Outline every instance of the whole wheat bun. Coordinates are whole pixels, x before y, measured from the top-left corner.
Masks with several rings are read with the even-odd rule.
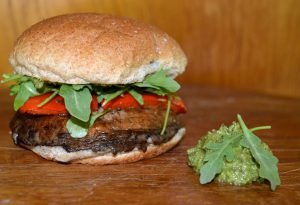
[[[44,20],[32,26],[23,33],[17,40],[10,56],[9,60],[16,73],[36,77],[46,81],[74,84],[128,84],[142,81],[146,75],[153,73],[162,68],[168,70],[168,75],[175,77],[184,71],[187,63],[186,57],[182,50],[175,40],[157,28],[128,18],[104,14],[86,13],[78,13],[58,16]]]
[[[159,155],[169,150],[177,144],[181,140],[185,133],[185,128],[180,128],[173,138],[169,141],[160,145],[151,145],[147,147],[147,151],[145,152],[136,149],[132,151],[123,153],[118,153],[116,156],[111,153],[108,154],[96,153],[91,150],[85,150],[73,152],[66,152],[64,148],[59,146],[54,147],[46,146],[31,146],[21,145],[29,149],[30,149],[38,155],[46,159],[60,162],[69,163],[76,163],[97,165],[118,164],[135,162],[140,160],[154,157]]]

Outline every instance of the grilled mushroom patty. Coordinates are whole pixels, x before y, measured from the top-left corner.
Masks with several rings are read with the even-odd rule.
[[[95,152],[111,153],[116,154],[120,152],[128,152],[136,148],[145,152],[149,144],[159,145],[168,141],[174,136],[181,127],[179,117],[176,113],[171,112],[169,118],[167,129],[164,135],[159,135],[164,121],[165,113],[165,109],[157,107],[150,107],[148,108],[137,108],[125,110],[114,110],[97,119],[93,126],[88,130],[88,134],[84,138],[76,139],[69,134],[66,128],[66,124],[70,116],[68,115],[34,115],[17,112],[10,123],[10,128],[13,134],[15,144],[30,146],[36,146],[40,145],[51,146],[62,146],[68,152],[72,152],[90,149]]]

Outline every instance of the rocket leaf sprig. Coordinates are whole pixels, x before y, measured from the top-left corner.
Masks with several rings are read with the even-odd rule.
[[[270,129],[270,126],[264,126],[248,129],[246,125],[241,116],[238,113],[237,118],[241,128],[241,130],[228,132],[229,133],[223,133],[223,140],[220,142],[210,142],[203,146],[208,150],[204,156],[202,164],[200,163],[198,167],[200,175],[200,183],[205,184],[211,182],[217,175],[221,173],[224,165],[223,161],[226,160],[230,162],[235,159],[236,155],[234,147],[241,146],[249,149],[252,156],[258,165],[259,166],[258,175],[263,179],[267,179],[270,183],[272,191],[275,191],[276,187],[280,185],[280,179],[277,166],[278,164],[278,159],[274,156],[270,150],[263,147],[261,139],[254,135],[252,131],[256,131],[266,129]]]

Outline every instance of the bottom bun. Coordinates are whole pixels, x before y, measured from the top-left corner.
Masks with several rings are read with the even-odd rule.
[[[167,142],[160,145],[149,145],[144,153],[142,150],[135,149],[129,152],[125,152],[114,155],[111,153],[104,153],[94,152],[91,150],[85,150],[73,152],[67,152],[63,147],[59,146],[52,147],[48,146],[31,146],[21,145],[31,150],[42,157],[46,159],[61,162],[70,163],[93,164],[97,165],[116,164],[135,162],[140,160],[154,157],[159,155],[167,151],[176,145],[182,138],[185,133],[186,129],[181,127],[172,139]]]

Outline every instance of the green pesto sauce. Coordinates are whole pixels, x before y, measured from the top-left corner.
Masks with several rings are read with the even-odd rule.
[[[236,144],[235,148],[234,146],[235,157],[232,161],[228,161],[225,157],[223,160],[224,165],[222,171],[216,176],[215,180],[220,183],[226,184],[237,185],[239,186],[249,184],[253,182],[262,182],[263,180],[259,175],[259,166],[252,156],[249,149]],[[188,150],[187,152],[188,156],[188,165],[192,167],[194,171],[200,174],[200,169],[204,162],[203,160],[206,154],[209,150],[205,148],[205,145],[211,142],[222,142],[224,137],[231,137],[230,133],[243,133],[238,123],[235,122],[229,127],[222,125],[219,130],[213,130],[209,132],[199,140],[197,146]],[[264,143],[260,144],[264,149],[269,150],[269,146]]]

